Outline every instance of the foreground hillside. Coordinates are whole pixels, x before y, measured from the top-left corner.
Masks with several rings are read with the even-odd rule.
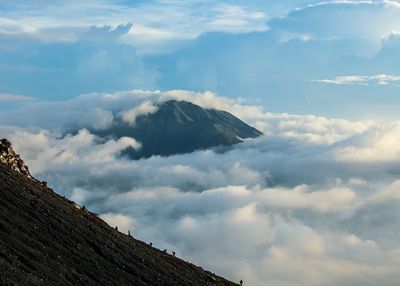
[[[38,182],[30,176],[29,171],[20,159],[13,152],[6,140],[0,142],[0,285],[191,285],[237,285],[224,279],[162,251],[122,233],[111,227],[91,212],[56,194],[43,183]]]

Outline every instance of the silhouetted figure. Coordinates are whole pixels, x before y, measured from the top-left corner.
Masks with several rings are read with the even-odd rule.
[[[119,231],[118,230],[118,227],[116,226],[115,225],[115,230]]]
[[[153,245],[151,241],[149,245],[152,247]]]
[[[173,251],[172,253],[175,258],[176,253]]]
[[[240,285],[242,286],[243,284],[243,280],[240,280]]]
[[[128,236],[131,236],[130,230],[128,230]]]

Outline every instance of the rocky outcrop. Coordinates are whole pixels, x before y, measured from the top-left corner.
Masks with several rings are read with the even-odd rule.
[[[6,139],[1,139],[0,142],[0,163],[6,165],[12,169],[14,171],[16,171],[24,175],[30,179],[33,179],[32,175],[30,174],[28,166],[26,166],[24,162],[20,157],[20,155],[16,154],[12,147],[12,146],[11,142]]]

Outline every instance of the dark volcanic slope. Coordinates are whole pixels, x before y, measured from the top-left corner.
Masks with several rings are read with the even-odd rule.
[[[211,109],[204,109],[196,105],[189,102],[172,100],[161,104],[155,113],[138,117],[134,125],[130,125],[120,121],[107,130],[97,134],[101,136],[111,136],[119,138],[125,136],[132,137],[141,142],[143,146],[141,150],[137,152],[130,150],[129,154],[134,158],[149,157],[153,155],[158,155],[165,156],[191,152],[197,150],[218,146],[227,146],[241,142],[245,138],[254,138],[260,136],[261,132],[243,122],[228,112]]]
[[[0,285],[183,285],[237,285],[202,269],[149,246],[142,242],[121,233],[109,226],[99,218],[86,210],[77,208],[73,202],[64,199],[45,186],[0,162]]]

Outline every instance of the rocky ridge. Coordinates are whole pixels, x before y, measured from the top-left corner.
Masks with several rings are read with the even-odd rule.
[[[33,178],[29,171],[28,167],[21,158],[19,154],[16,154],[12,147],[12,146],[11,142],[6,139],[1,139],[0,142],[0,163],[5,165],[7,166],[14,171],[15,171],[27,177],[28,178],[33,180]]]

